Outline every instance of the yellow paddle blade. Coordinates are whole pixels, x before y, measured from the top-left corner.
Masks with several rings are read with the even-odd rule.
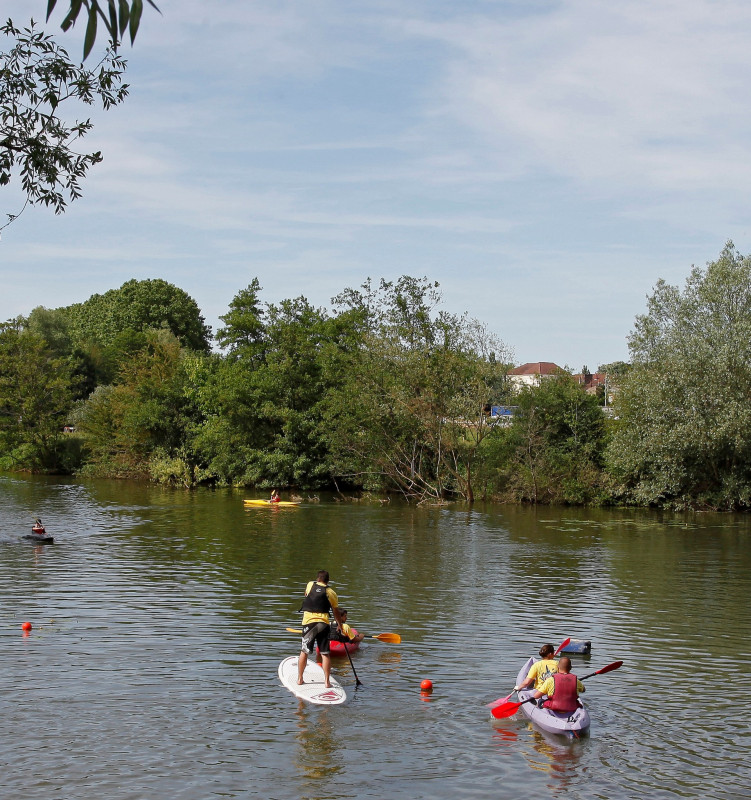
[[[393,633],[381,633],[372,637],[380,640],[380,641],[397,644],[401,643],[401,636],[397,634]]]
[[[401,643],[401,637],[399,634],[391,633],[382,633],[377,635],[374,635],[370,638],[375,638],[381,641],[389,643],[397,644]],[[302,630],[289,627],[287,627],[285,631],[298,634],[302,634]]]

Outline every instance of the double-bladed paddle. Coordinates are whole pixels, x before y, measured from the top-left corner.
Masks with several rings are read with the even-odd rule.
[[[367,638],[374,638],[384,642],[396,644],[401,643],[401,637],[399,634],[391,633],[383,633],[375,635],[371,635]],[[302,634],[302,630],[289,627],[285,628],[289,632]]]
[[[491,713],[494,718],[499,719],[513,716],[516,712],[523,704],[534,700],[537,698],[531,697],[519,702],[509,702],[491,709]],[[623,663],[623,661],[616,661],[596,671],[582,677],[578,680],[584,680],[595,675],[603,674],[618,669]]]
[[[507,696],[499,699],[490,703],[486,704],[486,706],[492,709],[500,706],[503,704],[508,702],[510,698],[514,693],[515,690],[511,690],[513,691]],[[571,638],[569,637],[562,642],[554,653],[552,657],[554,657],[564,648],[571,642]]]

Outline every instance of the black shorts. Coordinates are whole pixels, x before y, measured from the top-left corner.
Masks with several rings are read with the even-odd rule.
[[[330,655],[330,625],[326,622],[318,622],[303,626],[302,632],[302,651],[309,655],[315,655],[316,645],[321,655]]]

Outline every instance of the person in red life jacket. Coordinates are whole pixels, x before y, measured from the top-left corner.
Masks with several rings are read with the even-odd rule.
[[[342,631],[343,620],[338,605],[337,594],[328,586],[329,576],[328,571],[322,570],[318,572],[316,580],[307,584],[301,609],[304,613],[302,623],[302,642],[301,651],[298,661],[298,685],[302,685],[304,681],[303,676],[309,654],[315,657],[316,646],[321,656],[326,688],[331,688],[330,679],[330,669],[331,665],[329,612],[333,613],[340,635]]]
[[[558,662],[558,672],[549,677],[539,690],[535,691],[533,697],[539,698],[546,694],[548,699],[543,702],[542,706],[551,710],[564,713],[571,713],[579,707],[579,695],[586,690],[583,684],[571,671],[571,660],[564,655]]]
[[[336,623],[331,623],[330,641],[335,641],[351,643],[360,643],[364,638],[364,634],[358,633],[353,635],[351,627],[347,623],[348,611],[341,607],[340,612],[342,621],[340,633],[337,627]]]
[[[269,502],[273,503],[277,503],[281,501],[281,498],[279,494],[276,489],[273,489],[271,495]]]

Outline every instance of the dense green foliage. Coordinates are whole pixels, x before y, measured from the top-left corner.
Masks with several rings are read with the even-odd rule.
[[[569,374],[560,374],[542,381],[539,387],[523,387],[517,397],[518,411],[506,445],[508,450],[506,495],[511,499],[536,503],[585,503],[600,502],[606,499],[602,469],[605,440],[605,418],[595,395],[585,393]]]
[[[683,290],[659,281],[630,338],[632,361],[601,366],[613,380],[614,416],[565,371],[518,390],[506,379],[510,360],[501,343],[476,321],[442,311],[436,284],[410,277],[344,290],[327,309],[314,307],[303,297],[265,304],[255,279],[232,300],[215,337],[221,351],[210,351],[210,331],[192,297],[162,280],[134,281],[70,307],[40,309],[0,327],[0,465],[6,468],[140,478],[189,487],[202,483],[311,491],[321,488],[342,491],[398,492],[408,500],[438,502],[448,498],[493,499],[511,502],[593,504],[621,502],[679,507],[748,508],[751,498],[751,263],[728,244],[717,261],[692,272]],[[494,405],[514,406],[513,417],[489,413]]]
[[[484,456],[491,437],[502,433],[484,412],[485,405],[505,398],[505,368],[495,355],[502,346],[476,324],[445,312],[433,313],[439,300],[436,284],[405,277],[394,283],[382,281],[377,290],[368,281],[359,292],[349,290],[335,299],[354,324],[361,345],[346,355],[346,367],[332,393],[326,410],[329,445],[339,473],[365,487],[379,490],[397,487],[406,497],[439,499],[451,493],[474,500],[478,480],[484,495],[490,489],[483,481]]]
[[[623,381],[618,405],[620,418],[610,452],[611,468],[620,482],[623,498],[640,504],[735,509],[751,507],[751,258],[741,256],[729,242],[717,261],[691,271],[683,290],[660,280],[649,300],[647,314],[638,317],[629,343],[634,366]]]
[[[122,349],[133,351],[132,337],[149,330],[162,328],[170,330],[183,346],[193,350],[210,351],[211,329],[206,325],[194,300],[182,290],[163,280],[129,280],[118,289],[108,291],[102,295],[95,294],[83,303],[67,307],[64,312],[68,319],[71,336],[78,342],[92,341],[106,348],[114,348],[116,358]]]
[[[488,413],[492,404],[509,403],[513,395],[506,381],[509,359],[502,344],[475,321],[439,310],[438,285],[406,276],[395,282],[368,283],[335,297],[332,311],[313,307],[303,296],[271,305],[260,301],[261,287],[255,279],[233,299],[215,337],[223,352],[209,352],[209,331],[192,298],[164,281],[129,281],[120,288],[61,309],[34,308],[28,318],[6,328],[7,346],[0,359],[7,376],[19,374],[23,360],[12,352],[11,342],[38,349],[39,368],[51,386],[66,390],[55,404],[37,410],[39,428],[46,424],[49,442],[7,423],[6,464],[28,469],[64,470],[74,468],[87,475],[145,478],[188,487],[204,482],[270,488],[396,491],[415,501],[499,496],[536,502],[587,502],[597,493],[583,485],[588,477],[597,483],[603,437],[602,416],[594,401],[569,378],[522,393],[518,422],[510,427]],[[529,420],[546,419],[539,464],[531,472],[522,452],[528,450]],[[10,408],[15,386],[7,382],[7,422],[18,414]],[[75,423],[76,433],[62,432],[65,423]]]
[[[20,321],[0,324],[0,464],[7,468],[24,468],[36,470],[65,469],[71,466],[63,432],[67,414],[71,408],[74,383],[66,360],[55,355],[41,336],[24,329]]]

